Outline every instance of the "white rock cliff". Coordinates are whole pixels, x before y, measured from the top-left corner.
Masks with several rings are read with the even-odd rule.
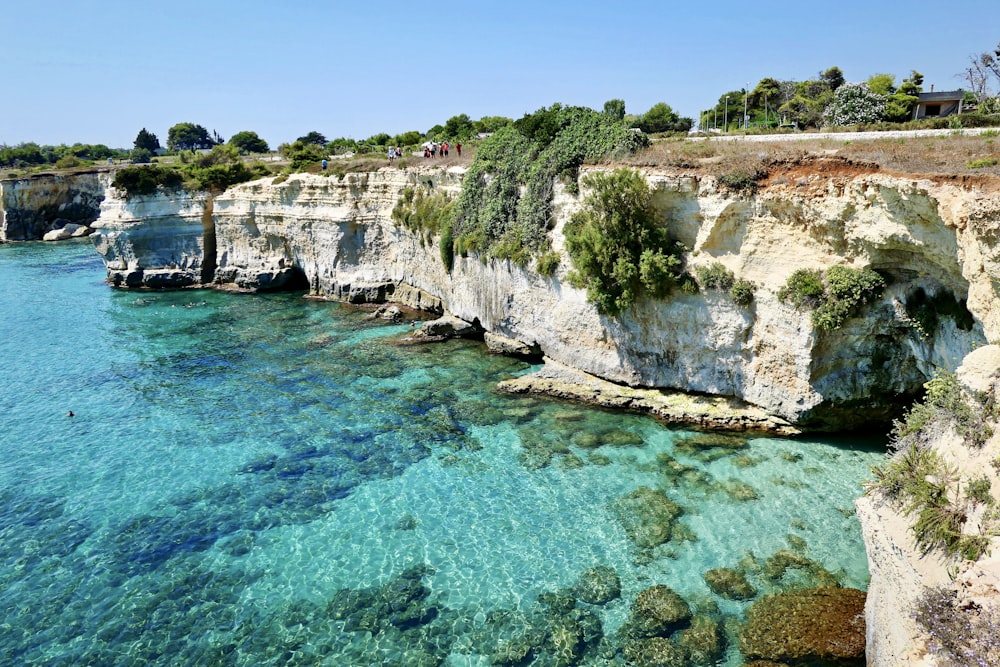
[[[756,286],[753,306],[739,308],[722,292],[712,291],[642,302],[618,318],[602,317],[565,278],[572,261],[564,254],[554,278],[506,261],[457,256],[451,274],[443,266],[437,241],[395,225],[390,214],[406,186],[456,194],[461,187],[462,170],[386,168],[341,178],[299,174],[277,183],[265,179],[237,186],[216,197],[169,193],[124,200],[112,189],[102,209],[96,242],[115,284],[157,286],[218,282],[253,289],[300,284],[314,293],[355,302],[395,301],[430,310],[443,309],[490,332],[538,348],[551,360],[629,386],[666,388],[739,398],[799,425],[844,428],[894,414],[900,400],[908,399],[937,368],[955,369],[967,352],[1000,334],[994,282],[1000,271],[995,240],[1000,224],[1000,194],[981,185],[888,175],[861,170],[779,172],[752,198],[725,192],[711,177],[646,170],[658,214],[673,236],[689,247],[688,269],[718,261]],[[793,270],[838,265],[876,268],[891,279],[883,298],[833,332],[817,332],[808,313],[782,303],[776,295]],[[921,333],[906,314],[905,303],[935,294],[951,295],[969,319],[941,317],[936,331]],[[581,200],[557,188],[553,248],[563,250],[562,226]]]

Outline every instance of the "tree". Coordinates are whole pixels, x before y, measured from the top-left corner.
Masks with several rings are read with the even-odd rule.
[[[867,83],[845,84],[838,88],[834,95],[834,99],[824,113],[824,124],[830,126],[846,126],[875,123],[882,121],[886,110],[886,97],[872,91]]]
[[[452,117],[447,120],[444,126],[444,132],[445,138],[450,139],[467,140],[475,134],[475,126],[467,114],[461,114]]]
[[[624,119],[626,108],[624,100],[615,98],[605,102],[603,108],[604,113],[618,120]]]
[[[266,141],[262,140],[254,131],[241,131],[232,136],[229,140],[228,144],[235,147],[242,153],[265,153],[269,151],[269,147]]]
[[[996,48],[991,52],[985,52],[969,56],[970,65],[958,76],[966,81],[979,102],[985,101],[990,95],[990,81],[995,78],[1000,85],[1000,42]]]
[[[156,135],[142,128],[137,135],[134,144],[134,149],[144,149],[152,153],[160,149],[160,144]]]
[[[778,109],[784,123],[794,123],[800,127],[819,127],[823,122],[823,113],[832,100],[834,93],[831,89],[828,81],[820,79],[801,82],[782,82],[781,87],[786,100]],[[838,90],[844,86],[840,85]]]
[[[297,142],[301,142],[304,144],[314,144],[320,146],[325,146],[327,142],[326,136],[316,131],[310,131],[309,133],[295,140]]]
[[[643,132],[650,133],[673,131],[687,131],[692,125],[691,119],[681,118],[672,109],[668,104],[660,102],[656,104],[638,120],[637,125]]]
[[[216,143],[203,126],[185,122],[176,124],[168,130],[167,147],[171,150],[193,150],[204,149],[213,147]]]
[[[896,91],[888,96],[885,117],[889,122],[905,122],[913,116],[913,110],[919,101],[919,95],[924,76],[915,70],[911,70],[910,77],[906,78]]]
[[[880,73],[871,76],[866,82],[870,90],[874,93],[885,96],[891,95],[896,91],[895,82],[895,76],[885,73]]]
[[[513,122],[511,118],[500,116],[485,116],[474,122],[474,126],[477,133],[493,133],[505,126],[509,125]]]
[[[831,91],[834,91],[846,82],[842,70],[838,67],[834,66],[826,70],[820,74],[820,79],[826,83]]]
[[[413,146],[420,144],[423,135],[418,131],[414,130],[399,134],[392,138],[392,144],[398,147]]]
[[[150,163],[152,155],[151,151],[145,148],[137,147],[131,151],[130,157],[132,164],[146,164]]]
[[[358,148],[358,142],[351,138],[341,137],[328,142],[325,149],[330,155],[341,155],[343,154],[357,152]]]

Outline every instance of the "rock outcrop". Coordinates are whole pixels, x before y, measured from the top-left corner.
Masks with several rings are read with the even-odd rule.
[[[63,228],[68,224],[89,225],[98,218],[105,191],[111,178],[105,171],[73,174],[42,174],[25,178],[0,180],[0,242],[34,240],[41,240],[49,232]]]
[[[878,486],[855,502],[861,523],[871,576],[866,606],[868,664],[877,667],[932,666],[950,664],[1000,664],[1000,537],[996,537],[995,508],[1000,501],[1000,419],[996,409],[981,427],[989,435],[981,445],[964,441],[949,417],[929,418],[921,429],[921,445],[940,457],[949,478],[941,480],[947,500],[963,517],[962,535],[983,536],[991,543],[984,555],[974,561],[917,543],[914,530],[920,507],[908,513],[906,506],[890,500]],[[986,345],[968,354],[956,373],[963,390],[981,397],[975,409],[989,411],[1000,399],[1000,346]],[[922,614],[915,612],[930,599],[946,600]],[[977,660],[952,661],[955,656]],[[980,490],[970,494],[976,484]]]
[[[708,176],[646,170],[658,214],[673,236],[689,247],[688,270],[717,261],[755,286],[753,305],[741,308],[720,290],[642,302],[617,318],[604,317],[565,279],[571,263],[563,251],[562,226],[581,201],[557,186],[552,247],[564,255],[551,279],[507,261],[457,256],[449,273],[440,258],[439,240],[395,225],[390,213],[406,187],[457,195],[463,174],[460,169],[390,168],[339,177],[301,174],[239,185],[214,198],[174,192],[125,200],[112,191],[102,210],[97,244],[115,284],[131,286],[227,284],[246,289],[299,286],[317,295],[358,303],[389,301],[451,315],[480,326],[497,346],[530,352],[626,387],[664,388],[737,398],[805,428],[845,428],[892,417],[937,368],[955,369],[966,353],[1000,333],[1000,309],[995,307],[994,276],[1000,275],[995,239],[1000,229],[1000,195],[987,184],[884,175],[867,169],[831,171],[805,166],[778,173],[753,197],[733,195]],[[829,266],[873,267],[889,278],[884,297],[834,331],[817,331],[808,313],[784,303],[776,296],[792,271]],[[938,299],[953,305],[924,332],[912,316],[915,308]]]

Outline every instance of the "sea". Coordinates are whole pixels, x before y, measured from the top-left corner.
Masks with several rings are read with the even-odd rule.
[[[834,584],[866,589],[869,571],[853,502],[886,448],[882,437],[796,438],[709,434],[668,426],[647,416],[495,391],[498,381],[534,370],[530,363],[492,354],[478,341],[409,345],[413,324],[372,319],[370,310],[288,294],[241,294],[207,290],[125,291],[107,286],[101,260],[88,240],[0,245],[0,665],[620,665],[638,593],[661,584],[677,592],[697,615],[712,619],[722,640],[702,663],[740,666],[739,626],[754,598],[798,586]],[[709,587],[706,571],[737,572],[755,593],[751,597]]]

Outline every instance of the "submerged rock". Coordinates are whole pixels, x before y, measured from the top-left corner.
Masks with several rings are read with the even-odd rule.
[[[690,620],[692,613],[689,605],[678,593],[664,585],[656,585],[640,592],[633,604],[630,617],[624,629],[626,634],[635,637],[664,637],[681,628]]]
[[[589,604],[602,605],[621,596],[621,585],[619,576],[613,568],[606,566],[596,566],[583,572],[578,579],[572,589],[574,596],[578,599]]]
[[[639,667],[687,667],[688,661],[684,650],[676,645],[668,639],[660,637],[631,640],[624,644],[622,651],[625,658],[629,664]]]
[[[640,548],[652,548],[670,540],[674,522],[683,512],[682,508],[667,497],[663,492],[645,487],[640,487],[634,491],[613,501],[611,508],[623,527],[630,540]]]
[[[781,593],[764,597],[749,608],[747,622],[740,637],[740,648],[745,660],[767,660],[795,667],[817,666],[844,667],[865,665],[866,628],[864,610],[866,595],[863,591],[849,588],[816,588]]]
[[[726,646],[725,634],[717,621],[709,616],[705,615],[696,615],[692,619],[689,627],[677,633],[676,637],[677,645],[684,651],[691,665],[712,665],[721,658],[725,652]]]
[[[704,575],[704,579],[713,593],[725,598],[735,600],[746,600],[751,599],[757,595],[757,590],[749,583],[744,575],[737,571],[729,568],[718,568],[707,571]]]

